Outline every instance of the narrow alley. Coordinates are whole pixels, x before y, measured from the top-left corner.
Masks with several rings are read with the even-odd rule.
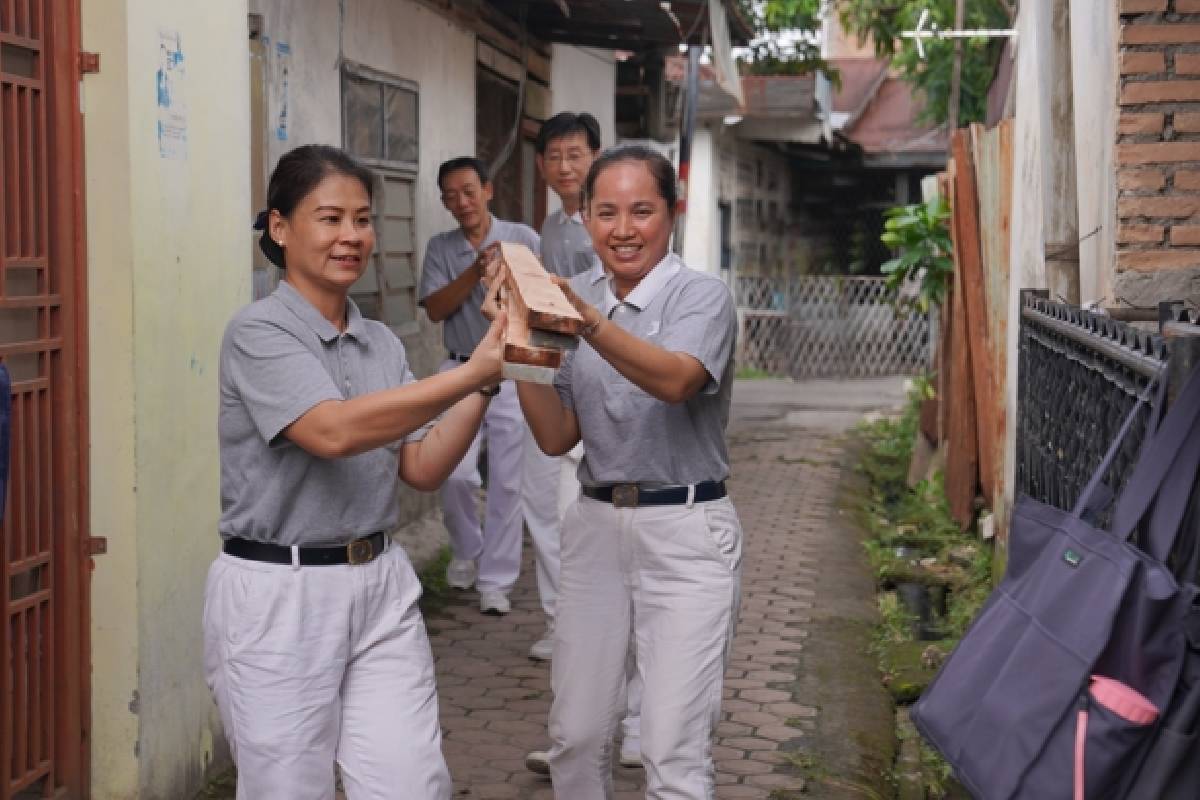
[[[867,646],[874,608],[872,579],[855,531],[837,500],[852,472],[844,432],[870,411],[887,410],[903,402],[901,378],[850,383],[749,381],[737,383],[729,432],[732,463],[731,491],[745,530],[741,617],[725,684],[725,699],[715,752],[720,798],[805,798],[874,797],[892,758],[893,714]],[[447,606],[427,619],[436,660],[446,754],[455,782],[455,797],[548,800],[553,797],[548,778],[525,771],[524,755],[547,746],[546,719],[550,704],[550,666],[527,658],[528,646],[540,635],[543,623],[534,585],[532,559],[527,547],[522,578],[513,596],[515,610],[504,618],[480,615],[473,593],[454,593]],[[615,796],[624,800],[644,797],[643,771],[614,765]]]

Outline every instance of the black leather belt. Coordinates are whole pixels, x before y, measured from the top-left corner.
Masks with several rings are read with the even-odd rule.
[[[612,503],[615,507],[630,507],[660,505],[676,505],[688,503],[689,487],[643,488],[634,483],[626,483],[603,486],[582,486],[581,491],[584,496],[599,501]],[[727,495],[724,481],[708,481],[694,485],[693,502],[703,502],[721,499]]]
[[[460,354],[453,352],[449,352],[448,357],[449,359],[457,361],[461,363],[465,363],[470,360],[470,355],[466,355]]]
[[[344,546],[316,547],[298,547],[298,563],[303,566],[352,565],[368,563],[383,553],[387,542],[385,533],[380,531],[355,540]],[[253,541],[235,537],[225,540],[223,547],[225,553],[243,559],[280,564],[292,564],[292,547]]]

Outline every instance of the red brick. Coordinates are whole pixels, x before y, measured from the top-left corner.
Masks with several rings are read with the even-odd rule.
[[[1171,227],[1170,236],[1171,245],[1200,245],[1200,225],[1176,225]]]
[[[1167,218],[1184,218],[1200,213],[1200,196],[1182,195],[1184,196],[1129,196],[1121,197],[1118,202],[1118,218],[1125,219],[1136,217]]]
[[[1150,44],[1195,43],[1200,42],[1200,24],[1188,23],[1149,23],[1147,24],[1129,24],[1124,26],[1121,35],[1122,44]]]
[[[1189,170],[1181,169],[1174,172],[1173,186],[1177,189],[1192,191],[1200,190],[1200,170]]]
[[[1122,52],[1121,61],[1121,74],[1159,73],[1166,71],[1165,56],[1162,51],[1145,52],[1133,51]]]
[[[1148,272],[1200,267],[1200,249],[1191,249],[1187,250],[1177,249],[1157,250],[1123,251],[1118,252],[1118,271],[1130,270]]]
[[[1165,185],[1165,174],[1159,169],[1143,169],[1141,170],[1121,170],[1118,175],[1118,187],[1123,190],[1159,190]]]
[[[1200,132],[1200,113],[1192,112],[1175,112],[1173,119],[1173,126],[1176,132],[1183,133],[1193,133]]]
[[[1163,242],[1165,230],[1164,225],[1121,224],[1118,230],[1118,243],[1123,244],[1149,243],[1156,244]]]
[[[1176,54],[1174,61],[1174,70],[1176,75],[1195,75],[1200,74],[1200,53],[1181,53]]]
[[[1120,101],[1122,105],[1168,102],[1179,102],[1200,101],[1200,80],[1169,80],[1165,81],[1148,81],[1128,82],[1122,87]]]
[[[1121,0],[1120,9],[1120,14],[1159,13],[1165,12],[1167,7],[1167,0]]]
[[[1177,162],[1200,161],[1200,142],[1171,142],[1165,143],[1123,144],[1117,146],[1118,162],[1122,166],[1138,164],[1167,163]]]
[[[1130,113],[1120,115],[1118,133],[1129,135],[1157,135],[1162,133],[1164,125],[1164,113]]]

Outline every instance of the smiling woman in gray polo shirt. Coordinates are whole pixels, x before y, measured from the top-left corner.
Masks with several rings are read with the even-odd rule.
[[[720,712],[722,677],[731,642],[740,590],[741,527],[724,487],[729,465],[724,434],[730,401],[735,322],[731,293],[718,278],[691,270],[668,250],[676,200],[675,175],[669,161],[650,149],[635,147],[608,151],[594,163],[586,179],[586,225],[607,274],[584,273],[563,286],[585,320],[584,340],[562,367],[553,386],[519,383],[520,402],[539,446],[548,454],[563,454],[582,439],[585,454],[579,469],[581,496],[567,512],[562,529],[560,585],[554,641],[550,768],[556,797],[562,800],[601,800],[612,797],[609,738],[624,707],[625,661],[631,623],[643,682],[641,745],[649,798],[712,798],[715,792],[711,740]]]
[[[371,173],[336,148],[307,145],[285,154],[271,176],[267,212],[260,216],[263,251],[286,274],[274,294],[239,311],[227,327],[221,350],[219,421],[223,550],[210,570],[204,601],[205,669],[238,770],[238,797],[259,800],[333,800],[335,759],[350,800],[410,797],[419,800],[447,800],[452,785],[441,752],[432,657],[417,602],[421,587],[402,549],[390,543],[389,533],[398,523],[397,479],[426,491],[436,489],[462,457],[476,432],[500,373],[500,329],[494,324],[465,364],[431,378],[415,382],[401,343],[385,325],[364,318],[348,295],[373,250]]]

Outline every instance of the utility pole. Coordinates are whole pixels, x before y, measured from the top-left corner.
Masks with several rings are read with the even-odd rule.
[[[955,43],[947,118],[949,132],[958,129],[961,86],[962,54],[962,38],[956,38]],[[955,23],[955,30],[962,30],[965,22],[965,0],[956,0]]]

